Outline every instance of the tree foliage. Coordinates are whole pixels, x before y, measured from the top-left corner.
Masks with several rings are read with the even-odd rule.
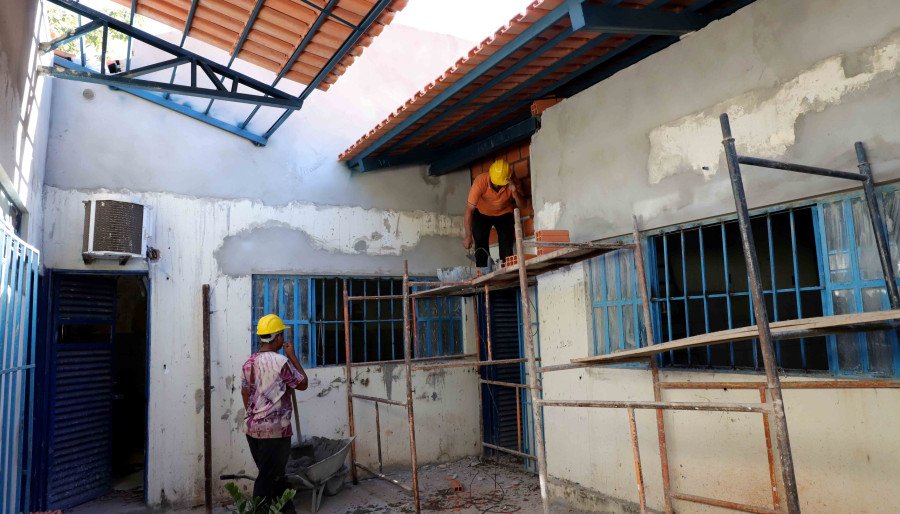
[[[47,4],[47,19],[51,38],[55,38],[90,21],[83,18],[79,21],[78,15],[66,9],[52,4]],[[102,46],[102,28],[98,28],[84,35],[84,50],[86,55],[98,57]],[[130,10],[123,8],[104,8],[99,10],[107,15],[127,23],[130,16]],[[77,55],[80,53],[79,39],[74,39],[58,47],[64,52]],[[109,30],[109,39],[108,46],[113,42],[119,42],[123,43],[127,41],[127,35],[114,30]],[[137,15],[134,20],[134,27],[142,27],[142,21]]]

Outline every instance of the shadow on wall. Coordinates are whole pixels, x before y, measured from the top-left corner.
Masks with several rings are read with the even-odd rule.
[[[26,215],[23,225],[23,235],[38,234],[37,226],[40,217],[32,214],[40,212],[39,201],[42,187],[46,145],[44,137],[49,119],[41,113],[47,111],[49,98],[45,82],[37,73],[37,67],[44,59],[38,49],[45,22],[43,3],[34,0],[30,2],[18,2],[3,7],[5,23],[0,23],[0,87],[3,91],[3,102],[0,106],[0,145],[0,167],[6,172],[0,175],[0,181],[14,202]]]

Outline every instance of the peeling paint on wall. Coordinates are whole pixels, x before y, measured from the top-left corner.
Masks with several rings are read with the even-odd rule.
[[[900,31],[896,31],[873,47],[853,54],[838,55],[819,62],[777,88],[770,90],[754,90],[652,130],[649,135],[651,148],[648,160],[649,182],[655,185],[667,177],[682,173],[698,173],[709,179],[719,171],[722,153],[722,145],[714,143],[721,140],[721,131],[718,117],[723,112],[730,114],[739,152],[769,158],[781,158],[796,141],[796,124],[807,113],[820,112],[843,101],[847,96],[867,89],[877,82],[895,77],[900,61]]]

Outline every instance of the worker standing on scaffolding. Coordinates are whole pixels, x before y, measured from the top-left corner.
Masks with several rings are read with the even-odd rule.
[[[518,178],[511,172],[509,164],[504,159],[498,159],[491,165],[489,173],[480,175],[474,179],[468,197],[464,220],[465,232],[463,244],[466,249],[474,248],[476,266],[483,268],[489,266],[490,257],[489,248],[490,231],[492,227],[496,229],[498,238],[499,256],[501,261],[514,254],[515,237],[514,216],[513,212],[516,207],[523,210],[525,203]]]
[[[308,379],[294,351],[293,344],[285,339],[284,332],[287,328],[280,317],[274,314],[269,314],[259,319],[257,331],[260,343],[259,350],[246,361],[242,368],[242,381],[241,392],[246,413],[246,435],[252,457],[258,468],[258,474],[254,484],[253,496],[262,498],[265,503],[278,500],[289,486],[285,478],[285,469],[290,453],[292,432],[291,421],[292,410],[291,393],[287,389],[304,390],[308,388]],[[291,514],[295,511],[290,501],[281,512]],[[283,349],[284,356],[278,352]]]

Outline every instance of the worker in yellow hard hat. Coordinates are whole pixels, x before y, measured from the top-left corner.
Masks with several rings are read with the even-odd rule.
[[[292,428],[291,423],[292,413],[291,390],[305,390],[308,386],[308,379],[295,353],[293,344],[283,336],[288,328],[280,317],[274,314],[267,314],[259,320],[257,326],[259,349],[243,364],[241,392],[246,413],[245,430],[252,457],[259,471],[254,484],[253,496],[263,498],[266,503],[279,499],[289,486],[284,474],[291,447]],[[293,503],[289,503],[282,509],[283,513],[294,513]],[[283,349],[284,355],[278,352]]]
[[[464,219],[465,233],[463,244],[466,249],[474,247],[476,266],[481,267],[488,266],[490,229],[495,228],[498,236],[499,256],[501,261],[513,254],[515,241],[513,211],[516,206],[520,209],[526,207],[518,178],[512,173],[508,162],[498,158],[491,166],[488,174],[482,174],[475,178],[470,189]]]

